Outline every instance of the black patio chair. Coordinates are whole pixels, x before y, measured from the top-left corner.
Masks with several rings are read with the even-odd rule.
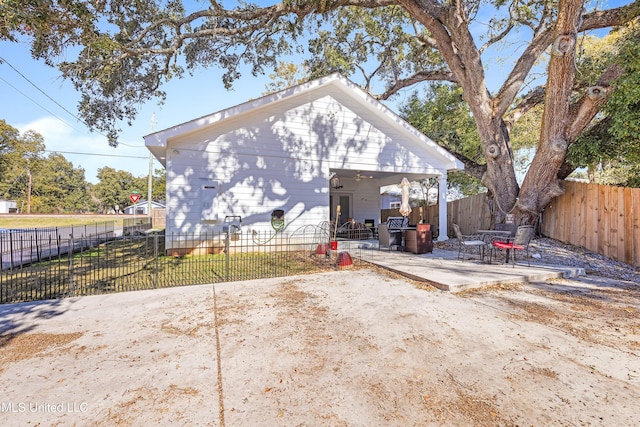
[[[458,249],[459,247],[458,256],[458,260],[464,261],[467,248],[472,247],[478,247],[480,252],[481,260],[485,259],[484,258],[484,250],[486,246],[486,242],[482,240],[475,238],[475,236],[463,236],[458,225],[459,224],[453,224],[454,234],[458,241]]]

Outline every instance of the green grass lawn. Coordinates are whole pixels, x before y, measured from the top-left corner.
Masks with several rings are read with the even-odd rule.
[[[334,268],[336,264],[324,257],[312,257],[309,250],[261,252],[241,252],[228,255],[216,254],[176,257],[163,255],[164,238],[158,242],[160,251],[154,247],[156,239],[132,238],[107,242],[94,247],[83,249],[70,256],[56,256],[13,269],[0,272],[0,304],[58,298],[71,295],[75,296],[189,285],[238,281],[314,273]]]
[[[0,215],[0,228],[32,228],[51,227],[90,224],[98,222],[112,221],[116,221],[116,226],[122,226],[123,218],[132,216],[114,215],[30,215],[22,214],[16,215],[12,214],[10,215]]]

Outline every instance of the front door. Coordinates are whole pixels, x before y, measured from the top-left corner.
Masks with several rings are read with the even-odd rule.
[[[352,217],[351,211],[351,207],[352,195],[348,193],[334,193],[330,195],[330,210],[331,208],[330,217],[333,222],[336,218],[337,206],[340,205],[341,211],[339,221],[339,225],[340,225],[348,221],[346,219]]]

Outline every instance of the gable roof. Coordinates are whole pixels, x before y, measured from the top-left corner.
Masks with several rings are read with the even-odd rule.
[[[165,166],[165,152],[169,141],[231,120],[241,120],[242,116],[261,110],[277,112],[285,111],[324,96],[329,95],[371,123],[375,123],[377,128],[386,133],[401,134],[406,141],[415,144],[428,151],[431,157],[439,160],[440,166],[445,170],[464,170],[463,164],[450,153],[423,134],[355,84],[338,73],[308,82],[253,100],[144,136],[145,144],[155,157]]]

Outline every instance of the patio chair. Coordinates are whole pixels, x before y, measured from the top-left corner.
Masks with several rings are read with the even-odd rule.
[[[459,244],[458,260],[464,261],[467,248],[472,247],[478,247],[480,252],[481,260],[485,259],[484,258],[484,251],[486,244],[484,241],[476,238],[469,239],[470,236],[463,236],[457,223],[453,225],[454,232]]]
[[[533,236],[534,228],[532,225],[518,226],[517,230],[513,238],[510,237],[505,239],[500,238],[493,241],[492,244],[490,256],[490,263],[493,256],[493,250],[506,250],[505,260],[508,264],[510,255],[512,253],[512,261],[513,259],[512,267],[515,267],[517,251],[526,251],[526,255],[528,266],[530,266],[529,253],[529,245]]]
[[[402,231],[398,229],[389,229],[387,223],[381,223],[378,228],[378,232],[379,248],[384,246],[391,250],[393,246],[401,246],[402,242]]]
[[[510,224],[502,223],[500,224],[496,224],[495,227],[496,230],[509,231],[511,232],[510,237],[515,237],[516,231],[517,233],[518,225],[516,224]]]

